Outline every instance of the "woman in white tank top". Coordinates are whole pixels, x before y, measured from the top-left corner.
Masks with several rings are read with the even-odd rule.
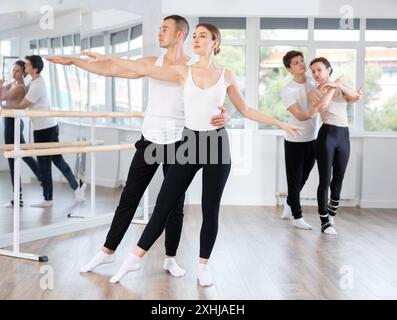
[[[4,80],[0,80],[0,99],[5,107],[11,108],[21,102],[25,96],[25,86],[24,82],[25,72],[25,62],[20,60],[15,63],[12,71],[13,73],[14,82],[13,82],[3,87]],[[14,144],[14,118],[4,118],[4,139],[6,144]],[[34,157],[24,157],[23,160],[30,168],[36,176],[38,180],[40,180],[39,175],[38,163]],[[14,183],[14,159],[8,159],[12,184]],[[25,141],[23,134],[24,124],[21,119],[20,130],[20,143],[24,145]],[[12,200],[3,205],[6,207],[13,207],[13,202]],[[20,202],[23,207],[22,192],[20,192],[21,202]]]
[[[348,103],[352,103],[358,101],[361,96],[361,89],[356,92],[345,85],[340,77],[334,82],[330,82],[330,77],[333,71],[330,63],[325,57],[320,57],[313,60],[310,64],[314,80],[318,83],[318,87],[309,92],[309,98],[313,106],[317,106],[322,105],[326,107],[325,111],[320,113],[323,123],[319,131],[316,143],[316,156],[319,173],[319,185],[317,190],[318,210],[321,222],[321,229],[324,234],[332,235],[336,235],[335,224],[334,218],[339,205],[341,189],[350,154],[350,146],[347,109]],[[328,203],[328,197],[329,187],[331,190],[331,197]]]
[[[300,133],[300,128],[288,124],[272,118],[248,106],[239,92],[234,74],[229,70],[217,67],[213,57],[220,52],[221,37],[218,28],[209,24],[198,24],[193,37],[193,50],[199,57],[199,61],[191,66],[171,66],[167,67],[147,66],[136,61],[121,59],[114,57],[100,57],[96,60],[110,59],[114,63],[134,72],[157,80],[170,81],[180,84],[184,89],[184,99],[185,129],[183,135],[183,142],[179,148],[177,154],[176,164],[170,167],[161,188],[152,217],[145,229],[134,251],[134,256],[124,263],[118,274],[112,278],[110,282],[117,282],[129,271],[135,270],[140,260],[164,230],[169,213],[175,202],[187,189],[197,172],[202,168],[202,207],[203,221],[200,236],[200,262],[198,276],[200,285],[209,286],[214,282],[207,264],[216,239],[218,227],[218,217],[221,198],[230,170],[230,157],[228,137],[225,128],[217,129],[209,124],[211,117],[219,113],[218,107],[223,105],[226,93],[237,109],[244,117],[262,123],[278,126],[294,136]]]

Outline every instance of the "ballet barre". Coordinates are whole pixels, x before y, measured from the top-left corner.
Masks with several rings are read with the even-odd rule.
[[[83,141],[61,142],[39,143],[22,144],[20,145],[20,149],[22,150],[41,149],[60,148],[65,147],[75,147],[92,145],[103,145],[104,141],[102,140],[100,140],[95,142],[94,144],[88,141]],[[0,151],[10,151],[14,150],[14,144],[4,144],[0,145]]]
[[[8,159],[13,158],[21,158],[26,157],[58,155],[78,153],[88,153],[99,152],[116,151],[131,150],[136,147],[132,144],[124,144],[122,145],[109,145],[97,146],[93,145],[91,146],[69,147],[54,148],[40,149],[24,150],[14,151],[8,151],[4,152],[4,156]]]
[[[14,118],[19,117],[55,117],[78,118],[143,118],[143,113],[137,112],[130,113],[126,112],[91,112],[73,111],[51,110],[31,110],[9,109],[1,109],[0,116],[3,117],[9,117]]]
[[[143,113],[109,112],[89,112],[73,111],[51,110],[34,110],[0,109],[0,116],[14,118],[14,145],[0,145],[0,150],[4,152],[5,157],[9,159],[14,158],[14,186],[13,213],[14,217],[13,224],[13,250],[0,250],[0,255],[29,260],[43,262],[48,262],[48,257],[44,255],[38,255],[20,252],[20,194],[21,160],[23,157],[36,156],[46,156],[62,154],[81,153],[91,153],[91,216],[93,216],[95,211],[95,152],[102,152],[132,150],[136,146],[132,144],[110,145],[104,145],[104,141],[95,141],[95,118],[143,118]],[[39,117],[92,118],[91,131],[91,137],[90,141],[63,142],[49,143],[25,144],[20,144],[20,118],[27,117],[32,118]],[[148,220],[148,195],[146,190],[144,200],[144,219],[135,223],[145,224]]]

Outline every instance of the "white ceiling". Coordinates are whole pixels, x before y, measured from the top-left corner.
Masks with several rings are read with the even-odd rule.
[[[40,9],[44,6],[51,6],[54,10],[55,17],[58,17],[74,11],[81,11],[82,13],[112,9],[117,9],[131,13],[133,13],[138,16],[142,16],[144,9],[144,2],[141,0],[84,0],[80,1],[74,0],[0,0],[0,33],[7,33],[8,30],[29,26],[38,23],[43,14],[40,13]]]

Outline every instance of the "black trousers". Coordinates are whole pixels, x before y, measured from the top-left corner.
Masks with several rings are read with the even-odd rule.
[[[116,250],[130,225],[140,201],[161,162],[163,162],[163,171],[165,177],[169,168],[168,159],[171,163],[175,156],[166,157],[173,150],[175,151],[179,143],[167,145],[158,145],[146,140],[143,137],[135,143],[136,151],[131,163],[125,187],[124,188],[109,231],[104,246],[111,250]],[[166,228],[165,241],[166,255],[171,256],[175,256],[179,245],[184,216],[183,212],[184,200],[185,196],[183,192],[175,202],[170,215],[167,221]],[[162,148],[163,154],[155,154],[160,161],[151,162],[147,161],[150,155],[148,153],[149,147],[158,152]]]
[[[296,219],[302,218],[302,211],[300,201],[300,193],[306,182],[315,163],[315,140],[307,142],[291,142],[284,140],[285,154],[285,160],[288,191],[287,203],[291,208],[293,216]]]
[[[317,190],[318,208],[319,213],[322,217],[328,215],[328,190],[331,189],[331,200],[340,201],[340,195],[342,187],[344,175],[347,167],[350,153],[350,148],[349,131],[348,127],[340,127],[331,125],[323,124],[319,132],[316,144],[316,154],[319,176],[319,185]]]
[[[218,219],[221,199],[225,185],[229,175],[231,166],[230,159],[229,142],[226,130],[222,129],[205,132],[201,132],[185,129],[183,135],[183,142],[177,152],[179,157],[183,154],[187,157],[182,160],[187,159],[186,163],[178,158],[176,164],[171,165],[161,187],[153,214],[138,243],[139,247],[147,251],[161,235],[169,219],[170,215],[178,200],[186,191],[198,171],[202,168],[202,212],[203,218],[200,235],[200,258],[207,259],[210,257],[212,251],[216,240],[218,229]],[[215,141],[214,146],[210,143]]]
[[[5,144],[14,144],[14,124],[15,126],[14,118],[4,118],[4,136]],[[38,163],[35,158],[31,157],[22,157],[23,161],[28,165],[39,181],[41,180],[40,176]],[[14,188],[14,159],[8,159],[8,163],[9,165],[12,185]],[[24,127],[24,123],[21,119],[20,126],[20,144],[26,144],[23,134]]]
[[[42,179],[43,195],[45,200],[53,200],[53,188],[52,175],[51,164],[53,161],[54,164],[61,172],[67,180],[71,188],[75,191],[79,186],[79,185],[71,169],[62,156],[63,155],[55,155],[51,156],[38,156],[38,163],[40,171],[40,175]],[[35,143],[55,142],[59,142],[59,127],[57,124],[56,126],[49,128],[41,130],[34,130],[34,139]]]

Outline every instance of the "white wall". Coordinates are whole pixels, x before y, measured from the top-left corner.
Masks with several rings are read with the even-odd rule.
[[[375,208],[397,208],[397,188],[396,184],[397,178],[397,138],[369,137],[363,138],[363,166],[362,177],[363,181],[362,186],[362,191],[361,206]]]

